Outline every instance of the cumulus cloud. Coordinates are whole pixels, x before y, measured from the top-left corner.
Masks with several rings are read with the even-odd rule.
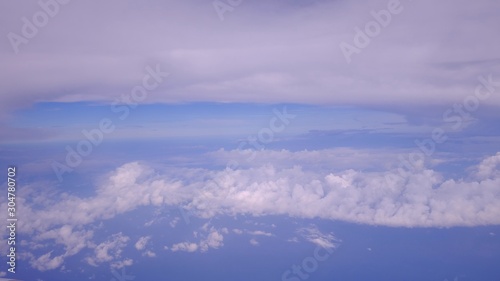
[[[155,253],[150,250],[149,250],[145,252],[144,251],[143,255],[151,258],[156,257],[156,253]]]
[[[71,227],[87,225],[97,220],[108,219],[122,213],[129,212],[140,206],[151,205],[155,206],[179,204],[190,196],[181,189],[182,183],[165,178],[152,178],[147,167],[135,162],[124,165],[111,174],[106,182],[99,186],[96,191],[99,195],[94,197],[82,198],[63,193],[58,195],[52,193],[48,196],[58,196],[60,200],[55,200],[46,196],[39,194],[41,199],[31,203],[21,196],[19,205],[27,220],[18,223],[20,230],[31,234],[48,231],[56,226],[64,225]],[[147,187],[141,185],[144,179],[148,182]],[[133,189],[134,185],[137,189]]]
[[[63,259],[88,247],[93,231],[83,230],[86,225],[124,213],[129,212],[140,206],[182,206],[192,214],[206,218],[224,214],[281,215],[305,218],[319,218],[367,224],[400,227],[440,227],[493,225],[500,224],[500,180],[498,166],[500,153],[483,159],[469,170],[471,174],[459,179],[449,178],[421,163],[411,172],[402,173],[395,168],[366,171],[352,169],[332,171],[327,168],[312,170],[303,169],[299,160],[292,166],[274,165],[271,158],[267,165],[236,169],[213,170],[188,168],[174,171],[162,172],[161,168],[155,172],[146,165],[135,162],[126,164],[118,168],[98,185],[95,196],[81,198],[70,194],[56,195],[50,200],[43,200],[33,203],[19,194],[20,209],[19,232],[39,235],[38,242],[56,240],[65,246],[65,254],[55,257],[48,253],[32,264],[42,269],[61,265]],[[172,246],[171,251],[205,251],[211,248],[218,248],[223,245],[223,233],[229,233],[227,229],[216,230],[207,223],[201,229],[198,243],[182,242]],[[96,246],[96,257],[90,258],[89,262],[95,264],[108,261],[114,257],[109,251],[124,244],[129,238],[121,236]],[[273,234],[259,230],[234,230],[233,232],[268,236]],[[137,249],[144,249],[147,238],[142,237],[136,244]],[[310,151],[317,157],[321,157],[321,151]],[[315,243],[326,243],[318,235]],[[5,199],[0,207],[7,209]]]
[[[134,246],[139,251],[145,250],[147,245],[149,242],[151,238],[151,236],[142,236],[144,237],[140,237]],[[144,251],[142,255],[144,256],[151,257],[156,257],[156,253],[155,253],[150,250],[146,250],[148,251]]]
[[[94,256],[88,257],[86,259],[87,263],[91,265],[96,266],[101,263],[110,262],[118,262],[117,265],[124,264],[117,261],[121,256],[123,249],[127,244],[130,239],[129,237],[124,235],[120,232],[112,235],[109,239],[101,243],[95,247],[94,252]]]
[[[223,240],[224,238],[222,234],[218,231],[212,228],[206,238],[200,242],[200,249],[203,253],[209,250],[209,248],[217,249],[223,246]]]
[[[416,165],[415,170],[403,174],[397,169],[375,172],[364,172],[350,169],[338,172],[318,171],[306,171],[299,166],[288,168],[277,168],[270,164],[259,167],[235,170],[228,169],[216,173],[212,177],[217,184],[209,184],[193,197],[190,207],[204,216],[211,216],[218,213],[280,214],[311,218],[315,217],[378,225],[401,226],[411,227],[418,226],[465,226],[499,224],[499,199],[497,191],[500,185],[495,167],[490,173],[491,159],[478,165],[492,177],[479,180],[465,179],[446,179],[441,173],[425,167],[423,163]]]
[[[297,230],[297,233],[303,237],[303,238],[312,243],[320,247],[327,249],[333,249],[337,247],[339,240],[331,233],[324,234],[318,229],[316,225],[311,225],[311,226]]]
[[[487,158],[482,161],[477,167],[477,172],[476,174],[477,178],[484,180],[486,179],[490,179],[499,178],[500,176],[500,152],[499,152],[495,155]]]
[[[66,251],[64,256],[69,256],[73,255],[77,253],[82,249],[89,246],[91,237],[93,239],[93,231],[78,230],[74,231],[72,226],[68,225],[65,225],[57,229],[53,229],[49,231],[40,234],[33,239],[36,241],[41,241],[49,239],[52,239],[58,243],[64,245]]]
[[[386,170],[366,172],[352,169],[330,172],[328,168],[312,171],[303,169],[299,160],[287,167],[275,166],[269,158],[269,164],[245,169],[225,170],[184,169],[162,175],[161,171],[154,173],[146,165],[135,162],[120,166],[104,181],[97,188],[95,197],[81,198],[66,194],[57,202],[48,201],[41,207],[23,200],[23,219],[19,229],[24,232],[33,233],[58,229],[63,238],[72,229],[133,210],[140,206],[182,205],[194,214],[205,217],[221,214],[251,213],[260,215],[269,214],[280,214],[302,217],[317,217],[371,224],[399,226],[432,226],[483,225],[499,223],[498,208],[500,199],[497,195],[500,181],[497,162],[500,157],[496,155],[487,158],[471,169],[475,171],[471,176],[460,179],[445,178],[440,172],[418,165],[414,171],[402,173],[396,168]],[[321,151],[310,151],[316,157],[321,157]],[[1,206],[6,207],[5,200]]]
[[[210,248],[217,249],[223,246],[223,240],[224,238],[223,233],[228,233],[227,229],[223,228],[219,230],[215,229],[213,226],[209,226],[209,223],[205,223],[200,229],[203,231],[202,233],[194,232],[194,238],[201,236],[201,240],[197,243],[187,242],[183,242],[174,244],[169,248],[173,251],[179,251],[194,252],[198,250],[201,252],[207,252]]]
[[[136,243],[135,244],[135,248],[138,250],[143,250],[145,249],[147,244],[151,238],[150,236],[143,236],[145,237],[140,237]]]
[[[133,260],[131,259],[123,259],[125,260],[114,262],[111,265],[112,268],[118,268],[116,269],[122,268],[124,267],[133,265]]]
[[[30,262],[33,267],[41,271],[45,271],[54,269],[60,267],[64,261],[64,256],[62,255],[52,257],[52,251],[51,251]]]
[[[401,173],[397,168],[377,171],[363,171],[350,169],[330,172],[328,168],[313,170],[304,170],[299,162],[286,166],[269,164],[247,168],[218,170],[192,169],[188,168],[164,173],[160,170],[154,171],[146,165],[135,162],[126,164],[111,172],[97,187],[95,196],[82,198],[66,194],[52,194],[50,199],[33,202],[19,195],[19,232],[35,235],[36,242],[29,245],[34,249],[48,239],[64,246],[65,252],[56,256],[52,251],[30,259],[32,266],[41,270],[47,270],[62,266],[65,258],[75,254],[87,247],[94,247],[95,256],[86,258],[89,264],[96,265],[106,262],[118,262],[122,249],[130,239],[122,234],[117,234],[96,246],[92,246],[93,232],[85,229],[88,224],[112,218],[118,214],[129,212],[141,206],[182,206],[193,215],[205,218],[226,214],[279,215],[306,218],[319,218],[374,225],[401,227],[440,227],[493,225],[500,224],[500,192],[499,153],[486,158],[470,169],[471,174],[460,179],[449,178],[421,163],[411,172]],[[186,241],[172,245],[171,251],[203,252],[223,246],[224,234],[230,233],[227,228],[216,229],[207,222],[196,234],[197,242]],[[301,231],[302,236],[321,247],[332,247],[332,237],[321,235],[313,229]],[[272,237],[272,233],[261,230],[233,229],[233,233]],[[136,249],[144,250],[150,237],[146,236],[140,238],[135,244]],[[310,151],[317,157],[322,151]],[[3,201],[0,207],[5,209],[7,202]],[[287,155],[293,152],[283,151]]]
[[[61,226],[63,227],[53,229],[49,231],[41,233],[37,236],[33,238],[34,241],[30,243],[23,243],[31,249],[35,250],[39,248],[43,248],[43,241],[48,240],[53,240],[58,244],[64,245],[65,252],[62,254],[57,256],[53,256],[53,251],[47,253],[37,258],[33,255],[28,255],[31,265],[38,270],[44,271],[54,269],[63,265],[65,258],[72,256],[78,253],[83,249],[87,247],[92,247],[91,239],[93,238],[93,231],[78,230],[74,230],[72,226],[68,225]]]
[[[73,102],[90,101],[109,104],[142,81],[145,65],[161,65],[162,70],[175,73],[175,78],[161,85],[145,102],[152,103],[190,102],[194,101],[327,104],[380,108],[397,111],[401,108],[452,104],[473,93],[478,76],[499,73],[498,47],[500,42],[496,34],[500,19],[495,12],[500,4],[496,1],[403,1],[404,10],[371,44],[347,64],[339,46],[342,41],[351,42],[356,29],[371,19],[367,1],[313,1],[305,6],[273,0],[266,5],[251,1],[240,7],[229,24],[221,25],[212,5],[195,1],[154,1],[155,5],[140,3],[125,5],[119,0],[98,4],[88,1],[62,7],[60,13],[27,44],[21,44],[17,55],[8,39],[0,42],[0,58],[4,67],[0,70],[0,138],[52,135],[50,129],[13,128],[10,123],[13,112],[40,102]],[[224,164],[231,160],[247,163],[248,155],[253,154],[252,163],[233,170],[185,169],[177,174],[160,169],[153,171],[144,163],[132,162],[117,168],[96,185],[95,196],[81,197],[70,194],[38,193],[26,185],[17,197],[19,209],[19,232],[36,237],[34,248],[47,241],[55,241],[65,248],[60,256],[51,251],[29,261],[33,267],[44,271],[61,267],[65,259],[87,247],[95,247],[94,255],[86,260],[93,265],[108,262],[117,267],[133,264],[131,259],[120,260],[120,253],[130,239],[120,233],[95,246],[90,243],[94,233],[85,226],[132,211],[142,206],[182,206],[198,216],[207,218],[220,214],[283,215],[307,218],[320,218],[376,225],[415,227],[444,227],[500,224],[500,153],[485,159],[461,179],[448,178],[425,163],[420,163],[414,172],[403,174],[386,164],[388,159],[396,159],[397,153],[336,149],[312,151],[218,151],[207,154],[215,163]],[[21,33],[21,19],[40,9],[37,2],[4,1],[0,4],[1,34]],[[202,251],[223,246],[223,231],[206,226],[201,242],[173,244],[172,251]],[[326,246],[329,240],[320,235],[304,231],[316,244]],[[500,95],[490,95],[487,105],[500,107]],[[370,7],[379,10],[386,6],[387,0],[370,1]],[[7,210],[6,200],[1,197],[0,208]],[[494,87],[498,85],[498,76],[490,76]],[[145,245],[138,241],[135,248],[145,250]],[[381,171],[369,170],[374,166],[384,166]],[[463,18],[467,18],[467,28],[462,28]],[[179,219],[173,219],[170,226],[174,227]],[[119,13],[114,12],[118,4],[122,7]],[[6,243],[1,243],[0,250],[6,250]],[[280,11],[280,19],[276,20],[276,11]]]
[[[250,239],[249,243],[254,246],[258,246],[260,244],[256,239],[252,238],[253,239]]]
[[[179,251],[194,252],[198,250],[198,246],[196,243],[182,242],[181,243],[177,243],[172,245],[170,248],[173,252]]]

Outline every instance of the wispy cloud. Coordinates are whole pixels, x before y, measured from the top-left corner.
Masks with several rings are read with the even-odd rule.
[[[309,227],[305,228],[301,228],[297,230],[297,233],[303,237],[303,238],[312,243],[320,247],[327,249],[333,249],[337,247],[339,240],[331,233],[324,234],[318,229],[316,225],[310,225]]]
[[[94,247],[94,255],[86,258],[87,263],[93,266],[97,266],[102,263],[110,263],[113,267],[120,268],[124,266],[131,265],[132,261],[128,259],[120,260],[123,250],[126,246],[130,239],[129,237],[120,232],[112,235],[109,239],[95,246]]]

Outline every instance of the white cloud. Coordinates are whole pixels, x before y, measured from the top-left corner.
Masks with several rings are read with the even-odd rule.
[[[394,226],[465,226],[495,224],[500,223],[499,210],[500,206],[498,193],[500,179],[497,166],[498,154],[484,160],[475,169],[482,179],[446,179],[438,172],[424,167],[402,175],[395,169],[377,172],[365,172],[353,170],[330,172],[326,170],[307,171],[301,168],[300,161],[290,168],[282,168],[271,164],[246,169],[213,171],[196,169],[196,173],[205,177],[185,178],[182,171],[177,174],[153,175],[150,169],[138,163],[129,163],[117,169],[98,189],[96,197],[80,198],[68,195],[38,211],[20,197],[23,208],[23,224],[19,226],[22,232],[49,231],[56,225],[63,224],[74,228],[102,219],[108,219],[117,214],[130,211],[139,206],[155,205],[160,201],[167,205],[176,205],[184,202],[185,207],[194,214],[205,217],[210,217],[216,214],[229,214],[248,213],[260,215],[275,214],[303,217],[317,217],[361,223]],[[316,151],[310,151],[315,155],[321,155]],[[387,178],[396,178],[392,182]]]
[[[155,223],[156,221],[156,219],[153,219],[149,221],[144,224],[145,227],[149,227]]]
[[[232,231],[236,234],[243,234],[243,230],[239,229],[233,229]]]
[[[240,235],[244,233],[251,235],[258,236],[266,236],[270,237],[275,235],[274,234],[260,230],[253,230],[243,229],[245,230],[239,229],[233,229],[232,231],[236,234]]]
[[[356,26],[363,27],[370,15],[370,10],[386,8],[387,0],[369,2],[321,1],[310,3],[307,8],[291,3],[284,10],[281,3],[270,2],[265,8],[257,3],[248,2],[238,12],[240,16],[222,28],[218,18],[211,5],[199,6],[195,1],[163,2],[153,5],[139,4],[124,6],[119,16],[113,13],[114,3],[82,3],[77,6],[66,5],[58,18],[59,24],[52,24],[28,44],[20,46],[21,51],[17,56],[10,47],[2,50],[0,56],[3,66],[0,77],[3,86],[0,95],[0,112],[7,113],[30,105],[36,101],[69,101],[102,100],[110,102],[141,77],[142,66],[150,58],[168,63],[169,71],[176,73],[176,81],[170,81],[149,98],[147,102],[210,101],[239,102],[284,102],[353,105],[401,104],[406,105],[451,103],[471,92],[470,85],[481,72],[498,73],[497,54],[498,40],[494,35],[500,22],[496,15],[484,12],[498,10],[499,2],[483,0],[473,1],[405,2],[403,12],[392,20],[398,23],[383,29],[383,36],[379,36],[348,65],[339,47],[341,41],[352,42]],[[36,3],[28,4],[9,1],[1,4],[2,34],[20,30],[20,19],[27,10],[38,9]],[[463,14],[467,14],[467,30],[456,34],[453,40],[442,40],[463,23]],[[94,20],[84,27],[74,23],[90,15]],[[491,96],[488,104],[500,105],[499,95]],[[166,35],[161,37],[149,28],[154,25]],[[282,9],[278,21],[272,11]],[[179,11],[174,15],[164,16],[169,11]],[[21,83],[29,76],[31,83]],[[179,32],[190,36],[175,36]],[[423,15],[426,19],[425,24],[420,20]],[[100,30],[100,26],[107,26],[106,30]],[[21,9],[22,5],[27,5],[28,9]],[[120,25],[108,24],[119,21]],[[66,26],[74,26],[70,31]],[[166,40],[174,37],[178,40]]]
[[[394,168],[384,169],[384,162],[378,165],[379,171],[312,169],[303,169],[301,161],[297,159],[293,165],[274,165],[271,157],[268,164],[249,168],[216,170],[196,169],[186,169],[164,172],[160,169],[154,172],[144,164],[128,163],[118,168],[97,186],[96,195],[83,198],[67,194],[35,192],[28,187],[18,195],[19,211],[19,232],[38,236],[36,245],[52,240],[65,246],[65,253],[54,258],[49,254],[34,260],[44,261],[32,263],[39,268],[60,266],[65,258],[78,252],[89,245],[94,232],[83,229],[87,225],[104,220],[133,210],[140,206],[177,206],[182,204],[191,214],[207,218],[220,214],[283,215],[306,218],[320,218],[375,225],[414,227],[442,227],[491,225],[500,224],[500,180],[499,165],[500,153],[486,158],[477,165],[467,169],[472,172],[461,179],[447,178],[442,174],[421,164],[413,171],[401,174]],[[207,224],[202,227],[203,234],[199,243],[186,243],[172,246],[172,250],[202,251],[222,246],[224,229],[216,230]],[[100,244],[95,249],[96,256],[87,261],[94,264],[110,260],[114,257],[109,251],[117,242],[108,241]],[[310,156],[305,152],[298,152],[301,156],[296,159],[321,158],[321,151],[310,151]],[[253,235],[268,235],[272,234],[259,230],[252,230]],[[7,202],[3,199],[0,208],[5,210]],[[123,235],[114,239],[126,243]],[[138,249],[145,247],[143,241],[137,244]],[[233,229],[234,234],[248,230]],[[279,159],[278,152],[272,152],[273,157]],[[288,156],[294,152],[281,151]],[[315,243],[325,243],[320,238]],[[25,196],[30,196],[33,200],[28,201]],[[332,156],[325,152],[325,157]]]
[[[175,217],[172,221],[170,221],[169,225],[173,228],[175,228],[177,224],[180,220],[180,219],[179,217]]]
[[[299,229],[297,232],[299,234],[308,241],[316,245],[326,249],[333,249],[337,247],[339,240],[331,233],[323,234],[315,225],[311,225],[310,227],[304,228]]]
[[[173,252],[178,251],[194,252],[198,250],[202,252],[207,252],[210,248],[217,249],[223,246],[223,241],[224,237],[221,233],[228,233],[227,228],[223,228],[219,230],[216,229],[208,223],[205,223],[200,229],[205,233],[194,232],[193,235],[196,239],[198,236],[202,236],[201,240],[197,243],[187,242],[183,242],[172,245],[170,248]]]
[[[266,236],[270,237],[274,235],[273,234],[268,232],[257,230],[255,231],[248,231],[247,233],[251,235],[264,236]]]
[[[143,236],[145,237],[140,237],[136,243],[135,244],[135,248],[138,250],[144,250],[147,244],[151,238],[150,236]]]
[[[482,180],[499,178],[500,176],[500,153],[499,151],[496,155],[489,157],[485,159],[479,164],[477,168],[477,172],[476,176],[480,179]]]
[[[125,260],[114,262],[111,265],[111,267],[119,269],[125,267],[125,266],[129,266],[133,265],[133,260],[131,259],[125,259]]]
[[[219,247],[223,246],[223,235],[215,229],[211,229],[206,239],[202,241],[199,243],[200,249],[202,252],[206,252],[210,248],[218,249]]]
[[[90,239],[93,238],[93,231],[83,231],[85,230],[78,231],[74,231],[72,225],[64,225],[64,226],[40,234],[33,239],[39,241],[43,240],[52,239],[61,244],[65,245],[66,252],[63,256],[71,256],[79,252],[84,248],[89,246]]]
[[[145,252],[144,251],[143,255],[149,257],[156,257],[156,253],[153,252],[149,250]]]
[[[184,242],[180,243],[174,244],[170,247],[173,252],[179,251],[194,252],[198,250],[198,245],[195,243]]]
[[[63,255],[52,257],[52,251],[45,254],[38,258],[31,261],[31,265],[35,268],[41,271],[45,271],[54,269],[60,267],[63,263],[64,259]]]
[[[38,235],[42,233],[49,232],[41,237],[54,238],[57,233],[64,236],[64,232],[58,232],[59,226],[63,225],[62,230],[66,231],[90,224],[98,220],[113,218],[115,215],[131,211],[140,206],[152,205],[156,206],[178,204],[191,196],[180,189],[182,186],[180,182],[172,181],[167,182],[163,179],[155,179],[150,177],[150,170],[144,166],[137,163],[130,163],[120,167],[104,182],[97,188],[97,196],[93,197],[81,198],[63,193],[58,194],[49,189],[47,194],[35,191],[26,191],[26,196],[35,197],[33,205],[20,194],[18,200],[23,219],[19,221],[19,231],[26,233]],[[72,235],[65,235],[64,241],[70,241]],[[1,205],[6,207],[7,201],[2,201]],[[147,185],[143,186],[143,180],[147,180]]]
[[[255,239],[251,238],[253,239],[250,239],[249,243],[254,246],[258,246],[259,244],[259,242]]]
[[[364,172],[353,170],[334,172],[318,170],[314,172],[304,170],[294,162],[296,166],[288,168],[278,168],[270,164],[259,167],[235,170],[225,170],[209,174],[217,185],[208,184],[196,194],[189,206],[202,216],[208,217],[222,213],[280,214],[303,217],[316,217],[377,225],[400,226],[442,226],[499,224],[500,220],[498,216],[500,198],[497,191],[500,187],[497,166],[491,168],[491,160],[487,160],[488,165],[480,164],[481,171],[488,171],[489,178],[480,180],[463,179],[457,180],[444,178],[439,172],[426,168],[420,164],[413,172],[401,174],[395,169],[377,172]],[[319,155],[316,150],[312,154]],[[387,178],[397,179],[392,181]]]
[[[32,249],[44,248],[40,242],[46,240],[54,240],[56,243],[64,245],[65,253],[58,256],[52,257],[52,251],[37,258],[30,256],[32,266],[42,271],[55,269],[63,265],[65,258],[72,256],[78,253],[83,249],[87,247],[91,247],[92,243],[89,241],[93,236],[93,231],[77,230],[75,231],[71,225],[65,225],[58,228],[56,228],[46,232],[41,233],[33,238],[37,243],[31,242],[27,244]]]
[[[95,256],[91,257],[87,257],[86,261],[91,265],[96,266],[101,263],[107,262],[111,262],[115,260],[120,258],[123,250],[130,238],[124,235],[120,232],[112,235],[109,239],[101,243],[95,247],[94,252]]]

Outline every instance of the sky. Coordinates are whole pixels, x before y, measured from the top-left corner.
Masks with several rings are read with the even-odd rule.
[[[500,279],[500,110],[499,1],[450,1],[375,0],[371,1],[318,0],[297,1],[271,0],[104,1],[42,0],[38,1],[0,1],[0,159],[2,163],[0,217],[3,223],[0,245],[0,280],[248,280],[317,281],[412,280],[459,281]]]

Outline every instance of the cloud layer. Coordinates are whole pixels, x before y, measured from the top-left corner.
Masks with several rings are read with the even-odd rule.
[[[212,101],[221,102],[284,102],[355,105],[361,106],[451,104],[473,93],[479,75],[493,74],[497,82],[500,68],[498,52],[500,41],[494,34],[500,21],[496,14],[500,4],[495,1],[400,1],[403,10],[358,54],[353,55],[353,63],[347,64],[339,46],[343,42],[353,43],[357,27],[363,29],[373,18],[371,12],[386,9],[389,1],[315,1],[305,4],[277,1],[270,2],[254,1],[246,2],[221,21],[210,2],[193,0],[180,2],[151,0],[146,3],[108,1],[103,3],[73,1],[61,7],[60,12],[15,54],[9,40],[1,40],[0,57],[4,66],[1,71],[0,110],[7,112],[41,101],[112,101],[126,93],[142,79],[145,65],[160,63],[173,77],[144,102]],[[5,35],[12,33],[21,34],[23,16],[30,19],[35,12],[42,9],[35,3],[3,2],[0,6],[0,15],[4,20],[0,32]],[[500,106],[500,96],[494,95],[488,101],[489,105]]]
[[[469,168],[469,174],[460,179],[447,178],[439,172],[425,167],[422,161],[413,170],[402,172],[396,168],[379,171],[312,169],[302,168],[314,157],[330,157],[332,152],[313,151],[307,152],[269,151],[268,163],[247,168],[215,170],[187,168],[179,169],[153,169],[144,163],[132,162],[119,167],[105,177],[97,187],[93,196],[82,197],[26,186],[16,199],[19,210],[19,232],[36,237],[28,246],[33,249],[40,248],[44,241],[54,241],[64,247],[63,253],[50,251],[39,257],[27,255],[33,267],[44,270],[60,267],[65,258],[72,256],[86,248],[94,248],[95,254],[86,261],[92,265],[108,262],[114,267],[121,267],[134,262],[119,256],[130,238],[120,233],[97,245],[92,242],[94,231],[87,226],[134,210],[141,206],[179,207],[184,210],[183,216],[195,216],[205,218],[223,215],[249,214],[258,216],[269,215],[281,215],[303,218],[319,218],[365,224],[399,227],[441,227],[495,225],[500,224],[500,153],[486,158],[476,165]],[[211,248],[216,249],[223,245],[224,235],[230,233],[226,228],[217,229],[207,224],[193,234],[196,241],[181,241],[171,245],[170,251],[205,252]],[[299,230],[298,234],[308,241],[325,248],[335,247],[335,237],[330,234],[323,234],[313,228]],[[151,258],[157,255],[146,247],[150,237],[145,236],[136,241],[135,248]],[[253,236],[274,236],[270,232],[233,229],[233,233],[246,233]],[[293,165],[282,165],[280,152],[288,156],[295,153]],[[2,201],[0,208],[7,208],[7,201]]]
[[[412,171],[402,171],[396,168],[385,171],[340,170],[322,169],[303,169],[310,159],[316,157],[320,162],[327,160],[320,158],[333,155],[331,151],[307,151],[292,152],[284,151],[269,151],[268,163],[248,168],[215,170],[192,168],[161,170],[156,171],[144,164],[134,162],[123,165],[110,174],[97,188],[95,196],[82,198],[62,193],[54,200],[55,193],[30,191],[20,195],[18,201],[24,217],[20,222],[21,230],[29,233],[44,232],[47,237],[52,237],[50,230],[57,226],[61,227],[59,234],[69,237],[68,233],[76,234],[73,227],[85,225],[131,211],[140,206],[180,206],[200,216],[209,217],[219,214],[230,214],[247,213],[256,215],[277,214],[301,217],[315,217],[369,224],[400,226],[466,226],[496,224],[500,222],[498,201],[500,153],[486,158],[477,165],[468,169],[470,174],[461,179],[446,179],[440,172],[427,168],[420,161]],[[287,155],[296,154],[292,159],[303,159],[305,163],[298,161],[285,166],[280,161],[279,153]],[[71,239],[61,239],[63,244]],[[6,201],[1,205],[6,208]]]

